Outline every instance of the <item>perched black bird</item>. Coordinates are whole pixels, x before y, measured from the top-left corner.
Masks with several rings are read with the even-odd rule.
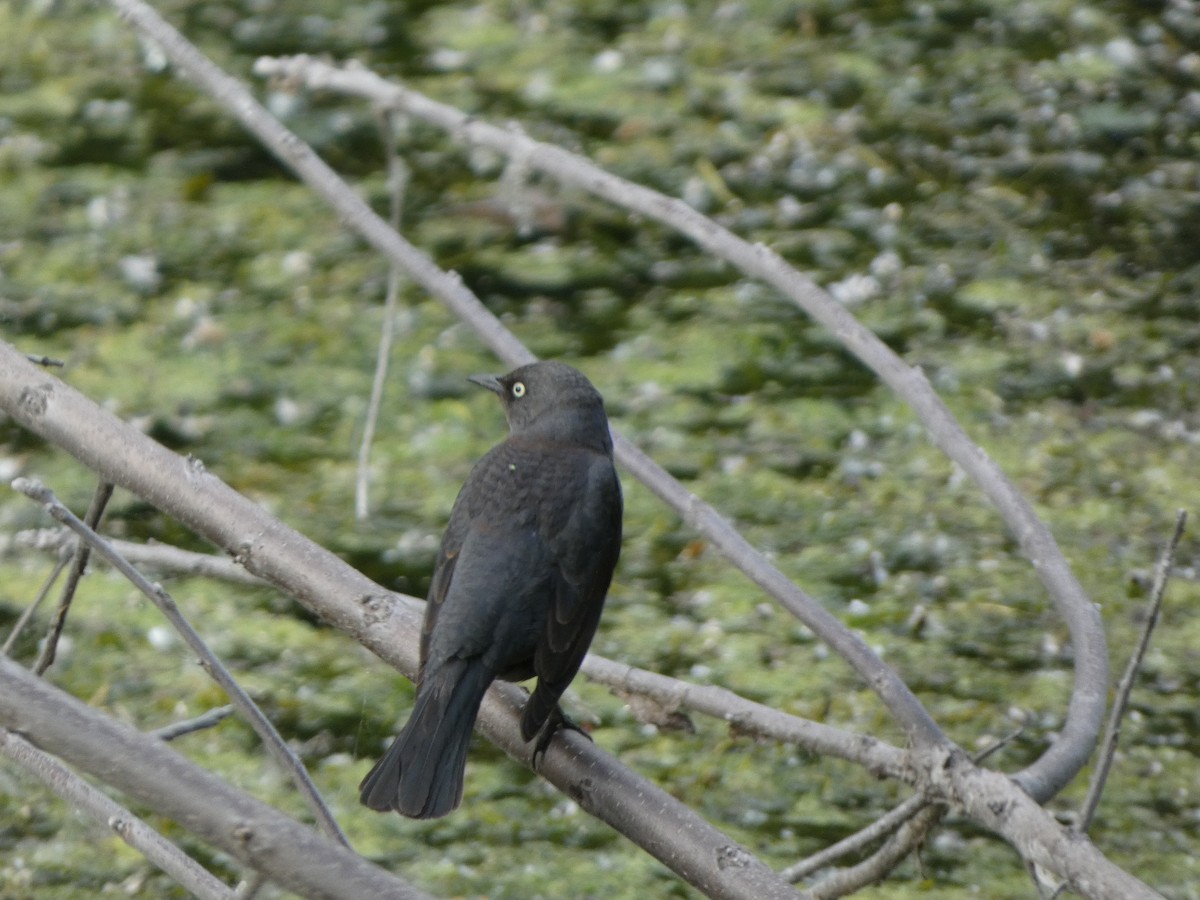
[[[502,376],[473,376],[469,379],[499,395],[511,434],[477,463],[455,501],[432,576],[421,639],[415,707],[402,732],[360,784],[360,802],[377,811],[395,810],[412,818],[436,818],[459,806],[469,740],[484,693],[496,677],[516,682],[537,675],[537,684],[523,711],[520,730],[526,742],[541,734],[544,741],[560,721],[557,702],[577,672],[595,632],[620,549],[623,504],[602,397],[583,374],[560,362],[537,362]]]

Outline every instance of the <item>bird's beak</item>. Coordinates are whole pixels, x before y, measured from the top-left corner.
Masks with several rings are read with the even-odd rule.
[[[488,374],[469,375],[467,380],[475,384],[485,388],[499,395],[503,396],[505,392],[504,387],[497,376]]]

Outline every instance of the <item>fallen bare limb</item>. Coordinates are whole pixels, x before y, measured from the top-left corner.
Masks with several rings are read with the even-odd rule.
[[[52,748],[57,756],[181,824],[205,840],[301,896],[358,900],[365,897],[421,898],[427,896],[347,849],[321,836],[266,805],[229,786],[223,780],[192,763],[159,740],[144,735],[96,711],[7,659],[0,658],[0,724],[41,748]]]
[[[0,728],[0,751],[36,777],[73,807],[82,811],[106,827],[113,829],[123,840],[194,895],[205,900],[229,900],[233,895],[231,889],[134,814],[91,786],[52,756],[38,749],[18,735],[5,728]]]

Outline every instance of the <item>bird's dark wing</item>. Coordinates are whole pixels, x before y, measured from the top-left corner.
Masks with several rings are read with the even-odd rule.
[[[439,549],[429,590],[427,594],[427,601],[420,642],[419,670],[417,684],[422,680],[428,653],[430,637],[436,625],[450,588],[463,542],[470,526],[471,513],[464,484],[455,502]],[[472,482],[469,476],[467,483]]]
[[[545,545],[535,530],[500,527],[478,520],[472,523],[457,559],[453,577],[427,643],[426,670],[429,674],[455,660],[479,660],[492,675],[520,679],[533,675],[533,662],[550,593],[552,565]]]
[[[563,692],[578,671],[596,630],[620,551],[623,504],[619,482],[610,460],[600,454],[588,454],[587,472],[580,473],[581,489],[578,502],[572,505],[567,521],[548,541],[555,560],[554,595],[537,648],[534,667],[538,676],[538,685],[526,706],[522,720],[522,734],[527,741],[540,730]]]
[[[430,639],[445,601],[458,559],[459,547],[448,549],[444,544],[439,552],[427,598],[427,602],[420,640],[419,668],[417,681],[418,685],[423,680],[426,661],[428,657]]]
[[[528,473],[537,471],[533,466],[519,465],[511,449],[502,443],[477,463],[456,501],[442,544],[429,593],[421,644],[422,670],[428,671],[452,658],[480,658],[493,674],[518,679],[531,677],[537,637],[549,603],[553,565],[550,551],[537,528],[535,512],[529,503]]]

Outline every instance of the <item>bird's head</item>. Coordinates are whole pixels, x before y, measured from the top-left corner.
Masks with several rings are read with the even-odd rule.
[[[602,397],[586,377],[573,367],[557,361],[540,361],[520,367],[504,375],[473,375],[468,380],[497,394],[500,398],[512,435],[590,447],[611,453],[612,445]]]

